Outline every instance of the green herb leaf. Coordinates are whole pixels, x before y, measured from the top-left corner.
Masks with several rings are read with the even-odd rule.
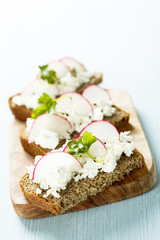
[[[47,106],[46,105],[42,105],[33,110],[33,112],[31,116],[32,119],[36,119],[38,116],[43,114],[47,112],[48,110]]]
[[[48,94],[44,93],[43,94],[38,100],[38,102],[42,104],[42,105],[38,107],[33,110],[33,113],[31,117],[33,119],[37,118],[38,116],[47,112],[50,112],[52,109],[55,110],[57,102],[56,103],[56,99],[52,99]]]
[[[95,136],[94,136],[90,133],[86,131],[82,134],[84,135],[76,140],[75,139],[70,141],[69,143],[68,141],[68,150],[67,152],[72,155],[74,156],[78,156],[85,153],[89,155],[92,159],[96,161],[96,159],[92,156],[89,154],[89,149],[93,143],[97,140]]]
[[[48,65],[42,65],[44,66],[39,66],[39,67],[41,71],[41,79],[46,80],[47,80],[49,84],[53,84],[57,82],[59,82],[59,80],[56,74],[56,71],[52,70],[48,70]]]
[[[83,134],[83,142],[86,146],[87,144],[88,150],[92,144],[97,140],[95,136],[94,136],[89,132],[85,131]]]

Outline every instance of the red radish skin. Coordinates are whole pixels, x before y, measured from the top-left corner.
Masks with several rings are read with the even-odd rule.
[[[101,142],[101,144],[102,144],[106,151],[107,153],[107,149],[104,144],[101,140],[97,138],[97,141]]]
[[[40,158],[37,162],[35,166],[33,171],[32,180],[34,180],[36,168],[39,162],[46,156],[50,154],[55,154],[64,153],[64,152],[65,151],[61,151],[57,152],[50,152]],[[83,168],[82,165],[78,159],[66,152],[65,153],[66,154],[67,154],[71,156],[80,164],[81,168]]]
[[[95,121],[90,123],[81,130],[81,132],[80,132],[78,137],[79,137],[83,136],[83,132],[84,132],[86,128],[92,124],[95,124],[97,122],[97,123],[100,122],[104,122],[108,123],[114,127],[118,134],[119,138],[120,141],[120,135],[118,130],[113,124],[106,120],[99,120],[99,121]],[[87,131],[87,130],[86,129],[86,131]]]
[[[55,113],[51,115],[55,115],[61,118],[66,120],[70,126],[71,129],[72,127],[72,126],[70,122],[69,123],[68,119],[65,118]]]
[[[46,115],[48,115],[48,113],[45,113],[41,115],[36,118],[32,125],[28,135],[28,145],[30,142],[30,135],[35,123],[36,123],[37,119],[38,119],[43,116]],[[72,127],[72,126],[70,122],[65,118],[62,118],[64,117],[57,115],[59,114],[51,114],[57,116],[63,119],[64,120],[66,120],[70,127],[71,129]]]
[[[63,150],[64,153],[68,145],[66,145]],[[78,137],[73,140],[77,140],[79,137],[78,135]]]
[[[108,91],[109,90],[106,90],[97,85],[92,84],[92,85],[87,86],[83,91],[82,93],[82,97],[84,95],[85,91],[91,87],[93,87],[93,86],[98,88],[105,92],[105,94],[106,92],[109,97],[111,101],[112,99]]]
[[[68,145],[66,145],[63,150],[63,152],[67,152],[65,151]]]

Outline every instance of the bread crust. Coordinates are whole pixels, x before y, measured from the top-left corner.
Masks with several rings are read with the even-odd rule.
[[[50,195],[46,198],[43,198],[43,194],[46,192],[43,189],[43,193],[36,195],[36,189],[40,187],[29,178],[29,174],[26,174],[21,178],[20,183],[21,188],[24,194],[30,203],[43,209],[51,212],[56,215],[58,215],[77,205],[81,202],[94,195],[100,192],[103,198],[103,192],[107,187],[111,185],[115,182],[121,181],[123,179],[128,175],[135,170],[144,166],[144,158],[142,154],[136,149],[135,149],[133,153],[129,158],[124,155],[122,155],[120,160],[119,160],[116,168],[113,172],[109,173],[99,172],[97,176],[93,179],[83,179],[77,182],[73,180],[68,184],[66,190],[61,190],[60,194],[61,198],[55,198]]]
[[[9,98],[8,102],[9,104],[9,106],[12,112],[15,117],[16,118],[22,121],[26,121],[27,118],[30,118],[32,113],[32,109],[29,109],[24,106],[19,106],[13,103],[12,101],[13,97],[17,96],[18,95],[20,94],[17,94]]]
[[[31,117],[32,111],[32,109],[29,109],[24,106],[19,106],[13,103],[12,101],[13,97],[18,96],[16,95],[20,95],[18,94],[15,95],[10,97],[8,101],[9,105],[10,108],[12,112],[15,117],[16,118],[22,121],[26,121],[26,119]],[[91,78],[89,82],[83,84],[75,91],[81,94],[83,90],[88,86],[94,84],[98,84],[102,82],[102,80],[103,74],[101,73],[94,73],[93,77]]]
[[[41,155],[45,155],[46,153],[51,151],[51,149],[43,148],[39,145],[35,144],[35,142],[29,143],[28,142],[28,135],[26,129],[27,128],[23,128],[20,134],[20,140],[23,147],[25,151],[34,156]],[[128,123],[130,114],[126,112],[119,108],[115,106],[114,107],[116,108],[116,112],[110,117],[105,116],[104,120],[107,120],[117,127],[119,129],[122,125],[126,125]],[[57,146],[61,147],[65,142],[66,141],[61,141],[59,145]],[[77,137],[78,136],[73,136],[73,138]]]

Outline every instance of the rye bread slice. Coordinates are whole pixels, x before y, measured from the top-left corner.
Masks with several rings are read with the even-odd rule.
[[[9,98],[8,103],[9,101],[9,106],[12,112],[15,117],[16,118],[22,121],[26,121],[26,119],[31,117],[32,111],[32,109],[29,109],[24,106],[19,106],[13,103],[12,101],[13,97],[14,97],[19,94],[17,94]],[[94,74],[91,78],[89,82],[82,84],[78,89],[77,87],[76,92],[81,93],[82,93],[83,90],[88,86],[94,84],[98,84],[102,82],[102,80],[103,74],[101,73],[94,73]]]
[[[36,193],[36,189],[39,188],[39,184],[33,183],[32,179],[29,179],[29,174],[26,174],[21,178],[20,183],[21,188],[24,194],[30,203],[47,211],[51,212],[56,215],[62,214],[69,209],[77,205],[81,202],[86,200],[90,196],[95,195],[100,191],[103,197],[103,190],[114,183],[123,179],[133,171],[139,168],[142,168],[144,164],[144,158],[142,154],[138,150],[134,150],[133,154],[129,157],[127,157],[123,154],[118,162],[116,169],[110,173],[99,172],[97,176],[92,179],[86,178],[76,182],[72,179],[68,184],[66,190],[61,190],[60,194],[60,198],[56,198],[51,195],[44,199],[43,195],[47,192],[44,190],[42,190],[42,193],[38,195]]]
[[[23,147],[25,151],[29,153],[34,156],[41,155],[45,155],[46,153],[51,151],[51,149],[43,148],[39,145],[35,144],[35,142],[29,143],[28,142],[28,134],[26,130],[26,128],[25,128],[21,131],[20,136],[20,140]],[[115,106],[114,107],[116,108],[116,112],[110,117],[105,116],[104,120],[107,120],[117,127],[118,129],[124,125],[125,125],[128,123],[129,119],[129,113],[126,112]],[[56,149],[60,148],[65,142],[65,140],[61,140],[56,148]],[[71,137],[72,139],[78,137],[78,133],[75,132]]]

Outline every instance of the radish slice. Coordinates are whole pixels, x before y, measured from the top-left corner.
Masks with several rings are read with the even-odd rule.
[[[52,61],[54,62],[50,62],[48,65],[48,69],[51,70],[57,71],[56,72],[57,76],[60,78],[64,77],[69,71],[65,64],[63,62],[57,61]]]
[[[98,138],[97,141],[93,143],[89,149],[90,156],[91,154],[94,158],[99,159],[101,156],[105,156],[107,154],[107,150],[105,146],[102,141],[101,142]]]
[[[89,103],[87,99],[86,99],[81,95],[75,92],[71,92],[61,95],[61,96],[57,102],[56,108],[58,112],[63,112],[64,109],[66,113],[67,108],[69,111],[73,109],[77,114],[88,115],[93,113],[93,108],[91,104]]]
[[[41,73],[42,72],[39,72],[34,80],[34,81],[40,79]]]
[[[111,98],[107,91],[100,87],[96,85],[91,85],[86,88],[84,90],[82,94],[82,96],[86,98],[91,104],[96,103],[100,101],[105,101],[105,102],[109,100],[111,100]]]
[[[79,171],[82,167],[81,163],[73,156],[67,153],[61,151],[57,152],[51,152],[45,155],[41,158],[39,160],[36,164],[34,168],[33,173],[32,179],[36,181],[37,180],[42,179],[46,179],[47,184],[48,184],[52,185],[49,183],[52,182],[54,177],[54,173],[58,172],[61,167],[67,172],[71,172],[70,173]]]
[[[34,142],[36,138],[39,134],[42,129],[45,129],[53,131],[59,134],[64,133],[62,132],[67,132],[68,130],[72,128],[72,127],[69,121],[66,119],[56,114],[51,115],[51,114],[46,113],[46,114],[41,115],[38,117],[36,119],[33,123],[30,131],[28,137],[28,143]]]
[[[117,129],[114,125],[107,121],[103,121],[103,120],[101,121],[96,121],[89,124],[84,128],[82,130],[79,135],[79,136],[83,136],[83,132],[86,131],[90,132],[91,133],[99,139],[103,141],[106,141],[110,139],[110,138],[114,138],[118,140],[120,139],[120,135]]]
[[[79,62],[76,60],[70,57],[65,57],[61,59],[58,61],[62,62],[67,66],[72,69],[74,68],[78,70],[83,70],[81,71],[85,70],[85,69],[84,65]]]
[[[63,150],[63,152],[67,152],[68,151],[67,147],[69,146],[67,145],[66,144]],[[78,137],[73,140],[76,140],[80,137]]]
[[[45,92],[51,96],[51,97],[55,97],[55,96],[59,95],[60,90],[59,89],[57,85],[55,84],[51,84],[49,85],[45,83],[45,81],[41,83],[39,81],[35,80],[34,80],[25,87],[21,94],[21,96],[31,96],[35,94],[36,93],[38,95],[42,95],[44,91]]]
[[[107,154],[107,150],[105,146],[101,140],[97,139],[97,141],[93,143],[89,149],[89,153],[95,158],[99,158],[101,156],[105,156]],[[67,152],[68,150],[68,145],[66,145],[63,150],[63,152]],[[74,139],[76,140],[79,138]]]

